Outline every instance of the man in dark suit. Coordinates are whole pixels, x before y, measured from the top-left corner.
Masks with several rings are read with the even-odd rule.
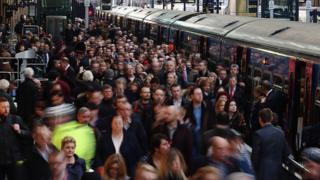
[[[285,138],[284,134],[280,129],[275,127],[271,124],[272,120],[272,111],[268,108],[263,108],[259,113],[259,122],[262,128],[255,132],[253,139],[252,159],[252,163],[256,173],[257,179],[262,180],[268,180],[272,179],[274,180],[281,179],[282,164],[290,154],[289,148]]]
[[[179,107],[183,107],[187,105],[188,104],[188,100],[184,97],[182,95],[181,85],[177,84],[173,84],[175,85],[172,85],[170,89],[171,91],[171,95],[172,95],[168,101],[167,100],[167,105],[174,105]]]
[[[229,79],[228,85],[225,90],[228,94],[230,98],[235,100],[239,109],[242,113],[245,107],[245,100],[246,102],[245,93],[243,87],[239,86],[237,80],[237,78],[233,76],[232,75]]]
[[[34,75],[34,72],[32,68],[28,67],[29,68],[25,68],[24,73],[25,80],[18,86],[16,99],[17,103],[17,111],[24,121],[28,121],[27,120],[31,115],[33,111],[33,109],[38,98],[39,93],[39,89],[36,83],[35,83],[33,75]]]
[[[62,71],[60,79],[64,81],[69,85],[71,89],[75,89],[76,85],[76,73],[75,71],[70,65],[69,59],[65,57],[62,57],[61,60],[61,71]]]
[[[46,125],[42,124],[35,124],[32,131],[32,136],[35,142],[35,144],[32,150],[31,154],[26,163],[26,164],[28,171],[29,179],[38,180],[47,180],[51,179],[51,173],[49,167],[48,160],[49,154],[57,150],[51,143],[51,132],[49,128]]]
[[[287,99],[285,95],[281,92],[277,90],[272,89],[272,85],[271,84],[268,80],[264,80],[262,84],[263,87],[266,93],[266,99],[265,101],[266,107],[270,108],[273,112],[277,114],[278,118],[277,120],[278,124],[282,127],[286,126],[285,125],[283,117],[285,112],[287,103]]]

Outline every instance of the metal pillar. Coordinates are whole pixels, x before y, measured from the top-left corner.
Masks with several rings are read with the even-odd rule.
[[[310,13],[312,8],[311,1],[312,0],[307,0],[306,3],[306,22],[311,22],[310,17]]]
[[[89,12],[90,0],[86,0],[84,1],[85,11],[85,28],[87,29],[89,25]]]
[[[271,0],[269,2],[269,9],[270,15],[270,19],[273,19],[274,17],[274,2],[275,1]]]

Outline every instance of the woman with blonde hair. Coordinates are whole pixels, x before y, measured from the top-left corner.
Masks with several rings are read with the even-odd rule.
[[[120,154],[115,153],[115,154],[109,156],[105,162],[104,167],[104,173],[103,180],[123,180],[128,179],[126,166],[125,162],[123,158]]]
[[[206,166],[199,168],[196,172],[192,177],[191,180],[219,180],[219,173],[218,169],[215,168],[210,166]]]
[[[160,169],[161,179],[168,180],[186,180],[188,179],[185,174],[186,169],[187,169],[185,161],[182,155],[178,149],[172,148],[168,154],[166,161],[165,160],[165,165]]]

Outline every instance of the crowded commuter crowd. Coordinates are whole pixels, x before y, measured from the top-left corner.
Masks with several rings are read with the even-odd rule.
[[[285,137],[285,99],[281,93],[272,89],[272,84],[266,80],[254,88],[255,101],[250,103],[250,94],[244,77],[240,76],[238,64],[218,64],[212,69],[200,54],[177,50],[166,44],[158,44],[147,38],[139,39],[129,31],[123,30],[103,20],[96,20],[91,22],[88,30],[81,29],[78,23],[69,23],[64,32],[64,40],[56,40],[42,30],[38,37],[30,33],[20,36],[15,49],[17,53],[32,48],[41,58],[46,70],[43,77],[37,79],[34,66],[23,69],[24,80],[17,87],[3,74],[0,83],[0,179],[19,179],[42,180],[48,179],[61,180],[99,179],[176,180],[192,179],[196,180],[211,179],[250,180],[255,179],[262,180],[281,179],[283,163],[291,153]],[[320,179],[320,149],[315,148],[304,151],[305,164],[312,163],[305,179]],[[0,56],[13,56],[12,52],[2,46]]]

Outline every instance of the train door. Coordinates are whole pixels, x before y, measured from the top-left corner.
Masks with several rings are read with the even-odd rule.
[[[312,64],[297,60],[291,59],[289,63],[289,112],[290,112],[288,116],[289,120],[289,133],[291,144],[295,145],[294,150],[299,151],[301,147],[302,133],[303,126],[307,125],[309,122],[310,111],[311,97],[312,70]]]

